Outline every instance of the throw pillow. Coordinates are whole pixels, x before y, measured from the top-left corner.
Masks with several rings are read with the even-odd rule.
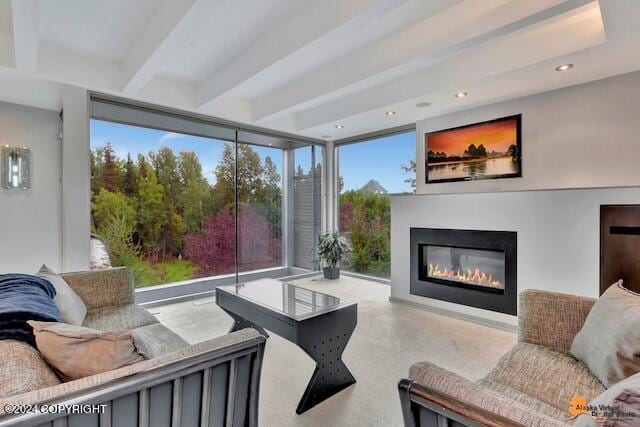
[[[596,377],[608,388],[620,381],[640,371],[640,294],[625,289],[620,281],[608,288],[591,309],[583,326],[574,339],[570,350],[572,355],[585,364]]]
[[[137,351],[130,333],[126,332],[104,332],[64,323],[29,321],[28,323],[33,327],[37,348],[48,363],[64,381],[68,381],[85,377],[116,369],[128,365],[145,360],[143,356]]]
[[[78,295],[66,282],[63,278],[45,265],[42,265],[41,269],[36,275],[40,277],[49,280],[56,290],[54,301],[59,311],[63,321],[70,324],[78,326],[82,325],[87,312],[87,308],[82,300]]]

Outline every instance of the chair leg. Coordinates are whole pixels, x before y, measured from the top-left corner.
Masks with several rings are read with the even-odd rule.
[[[411,386],[413,385],[414,381],[404,378],[399,381],[398,387],[400,402],[403,416],[404,426],[407,427],[419,427],[418,414],[412,407],[413,406],[411,401],[410,394]]]

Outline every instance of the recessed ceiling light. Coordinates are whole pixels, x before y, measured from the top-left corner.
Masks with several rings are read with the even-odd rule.
[[[457,98],[462,98],[467,96],[468,94],[468,92],[464,91],[459,91],[461,92],[457,92],[454,96]]]
[[[565,71],[567,71],[573,68],[574,66],[573,64],[569,63],[567,64],[565,64],[555,67],[555,70],[560,72]]]
[[[384,113],[388,116],[391,116],[396,115],[396,111],[388,111]]]
[[[421,108],[430,106],[432,104],[429,102],[419,102],[421,103],[417,103],[416,106],[417,107]]]
[[[322,135],[321,138],[326,139],[331,138],[331,135]]]
[[[339,124],[335,126],[335,128],[340,129],[344,128],[344,125]]]

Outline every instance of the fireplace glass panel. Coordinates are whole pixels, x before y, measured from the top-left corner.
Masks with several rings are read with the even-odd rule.
[[[423,270],[420,275],[429,280],[449,285],[478,288],[490,291],[503,291],[505,286],[505,253],[501,251],[432,245],[421,245],[423,265],[421,266]]]

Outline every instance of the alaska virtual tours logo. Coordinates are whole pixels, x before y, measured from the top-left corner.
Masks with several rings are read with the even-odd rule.
[[[625,426],[640,425],[640,394],[625,389],[614,401],[612,405],[603,404],[599,405],[588,404],[585,397],[576,395],[570,400],[569,406],[570,420],[574,419],[583,414],[589,415],[597,423],[604,425],[616,425]]]

